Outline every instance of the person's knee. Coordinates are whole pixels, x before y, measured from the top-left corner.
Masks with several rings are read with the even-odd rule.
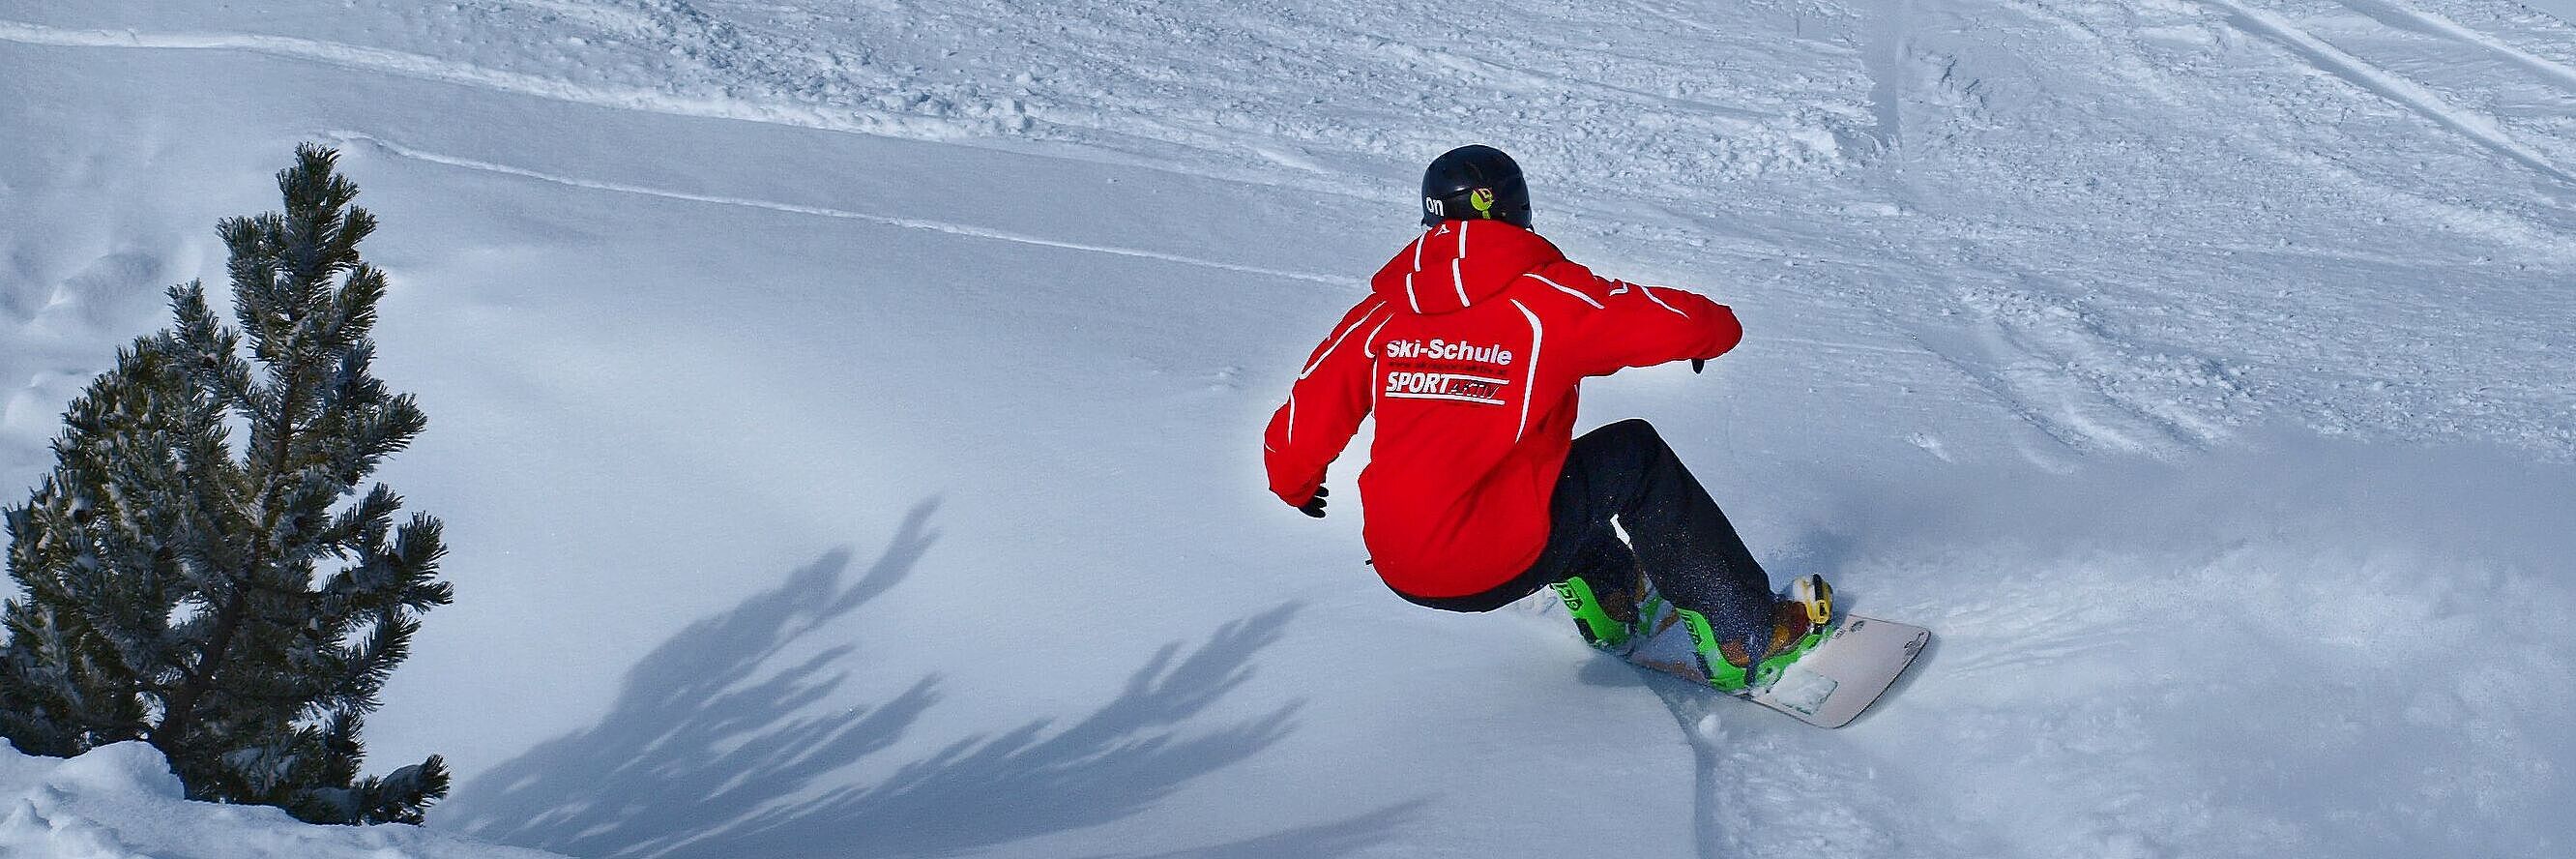
[[[1612,442],[1617,449],[1642,452],[1660,450],[1668,447],[1652,424],[1642,418],[1631,418],[1609,424],[1595,431],[1604,441]]]
[[[1674,454],[1650,423],[1641,419],[1626,419],[1600,427],[1576,439],[1570,452],[1566,474],[1570,477],[1580,477],[1590,487],[1587,491],[1623,496],[1636,490],[1634,483],[1675,459]]]

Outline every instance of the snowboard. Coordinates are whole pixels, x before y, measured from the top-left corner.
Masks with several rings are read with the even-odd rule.
[[[1927,628],[1862,616],[1846,615],[1835,617],[1826,641],[1787,668],[1772,686],[1741,697],[1813,725],[1836,729],[1850,723],[1872,704],[1905,672],[1929,643],[1932,634]],[[1614,652],[1633,664],[1688,680],[1712,694],[1727,694],[1708,689],[1687,631],[1679,623],[1664,623],[1651,634],[1642,634]]]

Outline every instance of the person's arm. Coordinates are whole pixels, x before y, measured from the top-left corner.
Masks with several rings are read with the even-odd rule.
[[[1288,402],[1275,413],[1264,434],[1265,463],[1271,491],[1286,503],[1320,517],[1322,507],[1315,503],[1329,464],[1338,457],[1371,409],[1369,372],[1371,364],[1364,341],[1393,312],[1374,296],[1349,312],[1313,353],[1293,384]]]
[[[1661,286],[1651,286],[1598,277],[1580,265],[1564,263],[1535,274],[1594,309],[1582,315],[1577,341],[1585,375],[1606,375],[1627,367],[1642,367],[1682,360],[1704,361],[1727,352],[1742,340],[1742,328],[1730,308],[1693,292]]]

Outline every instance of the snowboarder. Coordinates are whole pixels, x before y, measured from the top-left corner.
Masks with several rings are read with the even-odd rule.
[[[1419,605],[1452,611],[1487,612],[1553,585],[1588,642],[1607,649],[1674,622],[1685,623],[1710,685],[1732,693],[1758,689],[1819,642],[1831,613],[1830,590],[1818,575],[1802,576],[1780,598],[1721,510],[1648,422],[1630,418],[1573,438],[1580,381],[1626,368],[1719,357],[1739,342],[1743,333],[1730,308],[1688,291],[1598,277],[1532,231],[1527,185],[1515,161],[1495,148],[1466,145],[1434,159],[1422,179],[1423,233],[1374,275],[1372,294],[1346,313],[1313,353],[1265,431],[1265,460],[1272,492],[1311,517],[1326,515],[1326,470],[1369,414],[1378,418],[1369,464],[1357,481],[1365,503],[1364,540],[1376,571],[1396,594]]]

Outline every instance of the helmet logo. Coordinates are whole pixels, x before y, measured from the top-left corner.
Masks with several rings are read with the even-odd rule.
[[[1482,217],[1491,218],[1495,195],[1491,188],[1474,188],[1470,194],[1469,203]]]
[[[1444,217],[1446,213],[1443,201],[1437,198],[1425,197],[1424,206],[1427,213],[1435,217]]]

